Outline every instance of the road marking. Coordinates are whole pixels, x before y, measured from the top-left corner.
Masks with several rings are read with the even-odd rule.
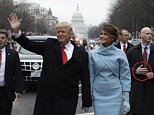
[[[82,96],[82,94],[78,94],[78,96]]]
[[[94,115],[93,111],[92,113],[87,113],[75,114],[78,115]]]
[[[81,84],[79,84],[79,87],[81,87]],[[77,95],[80,96],[82,96],[82,94]]]

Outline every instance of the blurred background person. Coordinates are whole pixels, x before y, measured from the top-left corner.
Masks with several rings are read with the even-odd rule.
[[[89,48],[88,49],[88,44],[86,39],[83,39],[83,43],[82,44],[84,47],[87,52]]]
[[[12,42],[11,46],[12,44],[12,49],[16,50],[17,48],[17,42],[13,41],[15,42]]]
[[[101,42],[100,38],[98,39],[97,39],[93,49],[94,49],[100,46]]]
[[[83,41],[78,37],[74,37],[73,41],[75,42],[77,46],[83,50],[85,50],[85,47],[81,44],[83,44]]]
[[[128,31],[124,29],[123,28],[120,32],[119,30],[118,36],[118,40],[119,42],[115,44],[116,47],[122,50],[126,53],[128,50],[129,49],[134,46],[132,45],[134,44],[129,43],[128,41],[130,36]]]

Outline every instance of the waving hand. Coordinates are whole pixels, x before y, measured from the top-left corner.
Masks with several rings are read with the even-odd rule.
[[[22,19],[18,19],[17,15],[15,13],[11,13],[9,18],[8,19],[10,23],[10,25],[12,29],[15,33],[18,33],[20,28],[21,22]]]

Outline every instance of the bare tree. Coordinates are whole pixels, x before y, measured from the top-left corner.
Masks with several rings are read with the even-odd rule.
[[[0,28],[10,29],[8,28],[9,26],[9,24],[7,19],[9,15],[13,10],[14,8],[13,1],[8,1],[2,0],[4,1],[0,1]]]
[[[30,16],[29,12],[28,14],[28,4],[26,3],[21,3],[23,2],[20,3],[15,6],[13,7],[15,7],[14,10],[14,11],[19,17],[20,18],[22,19],[22,28],[21,26],[22,31],[27,32],[34,32],[35,30],[35,24],[34,26],[35,22],[34,24],[35,20],[33,16]]]
[[[153,27],[154,23],[153,18],[154,20],[154,2],[151,0],[118,0],[117,4],[115,4],[112,8],[109,18],[109,21],[117,26],[121,29],[123,28],[127,29],[131,32],[135,34],[139,30],[143,27],[146,26]]]

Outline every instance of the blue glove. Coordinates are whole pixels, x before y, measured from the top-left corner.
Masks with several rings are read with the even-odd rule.
[[[130,107],[129,96],[129,92],[123,92],[123,115],[125,115],[130,111]]]
[[[89,108],[90,107],[81,107],[81,108],[84,112],[88,112]]]

